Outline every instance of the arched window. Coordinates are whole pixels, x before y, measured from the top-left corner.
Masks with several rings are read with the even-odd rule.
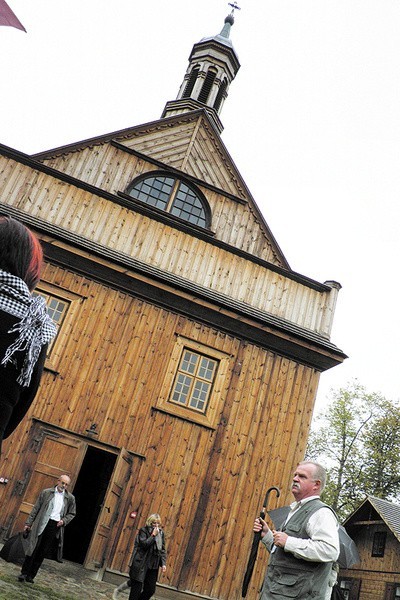
[[[228,80],[224,79],[219,88],[218,93],[215,100],[213,108],[217,111],[218,111],[220,107],[227,88],[227,81]]]
[[[210,212],[206,201],[202,196],[201,192],[191,185],[170,174],[161,173],[154,175],[147,175],[133,182],[128,188],[127,193],[132,197],[145,203],[165,211],[190,223],[202,227],[210,227]]]
[[[217,70],[211,67],[208,71],[200,92],[198,98],[199,101],[206,104],[213,84],[217,74]]]
[[[182,98],[186,98],[190,97],[197,79],[199,72],[199,66],[196,65],[191,72],[186,84],[183,94]]]

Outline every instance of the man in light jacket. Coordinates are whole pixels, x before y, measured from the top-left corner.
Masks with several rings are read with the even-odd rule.
[[[40,494],[24,526],[24,530],[28,535],[28,546],[25,558],[18,581],[32,583],[45,557],[54,557],[61,562],[65,527],[74,517],[76,513],[76,505],[74,496],[66,490],[71,481],[68,475],[61,475],[57,481],[55,487],[44,489]]]

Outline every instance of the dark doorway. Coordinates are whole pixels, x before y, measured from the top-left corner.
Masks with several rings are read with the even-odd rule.
[[[89,446],[86,452],[73,492],[76,499],[77,512],[76,516],[66,528],[64,542],[64,558],[73,562],[83,564],[87,553],[96,524],[117,458],[114,454]]]

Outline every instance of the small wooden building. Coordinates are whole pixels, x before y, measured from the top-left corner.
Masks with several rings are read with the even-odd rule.
[[[282,505],[290,501],[289,485],[294,466],[303,459],[320,373],[342,362],[346,355],[329,340],[339,285],[331,280],[322,284],[292,270],[222,141],[220,112],[240,65],[229,35],[234,18],[229,14],[220,33],[194,45],[177,99],[167,103],[161,119],[31,156],[0,145],[0,212],[19,218],[41,237],[47,263],[38,291],[46,297],[51,314],[59,324],[59,332],[50,349],[39,393],[28,415],[4,447],[0,474],[9,481],[0,486],[0,526],[3,539],[20,530],[39,492],[63,472],[70,474],[79,514],[66,531],[65,558],[84,564],[97,577],[115,581],[127,572],[136,531],[151,512],[160,512],[164,522],[169,556],[167,574],[160,579],[160,594],[175,598],[214,598],[230,600],[239,596],[252,536],[252,523],[268,486],[279,485]],[[259,558],[247,598],[256,598],[265,568],[265,558]]]
[[[347,600],[396,600],[400,598],[400,506],[388,501],[371,496],[368,496],[356,511],[346,519],[343,525],[358,547],[361,561],[350,569],[340,570],[339,585]]]

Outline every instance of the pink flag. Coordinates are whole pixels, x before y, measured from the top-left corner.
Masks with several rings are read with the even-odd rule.
[[[0,26],[10,26],[22,30],[26,32],[26,30],[22,24],[4,0],[0,0]]]

